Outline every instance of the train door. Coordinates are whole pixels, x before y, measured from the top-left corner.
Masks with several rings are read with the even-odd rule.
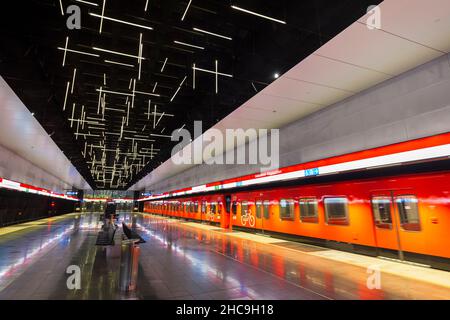
[[[222,215],[221,222],[221,227],[227,229],[229,228],[230,229],[232,228],[231,219],[231,195],[225,195],[225,209]]]
[[[207,204],[205,200],[202,200],[201,203],[201,220],[202,222],[206,220],[206,214],[207,208]]]
[[[256,218],[255,228],[257,233],[261,233],[264,234],[264,229],[263,206],[263,200],[261,199],[256,199],[255,202],[255,220]]]
[[[402,261],[411,260],[418,262],[415,256],[412,252],[424,252],[426,246],[424,233],[422,230],[421,220],[419,210],[418,199],[413,190],[409,189],[397,190],[377,191],[372,193],[371,199],[371,203],[376,241],[378,249],[378,255],[398,259]]]

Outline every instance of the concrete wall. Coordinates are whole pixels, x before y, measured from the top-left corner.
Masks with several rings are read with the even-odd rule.
[[[64,182],[50,173],[40,168],[23,158],[2,146],[0,146],[0,177],[15,181],[24,183],[48,189],[62,193],[66,189],[70,189],[73,187],[69,184]]]
[[[90,189],[89,185],[80,174],[25,105],[0,75],[0,177],[17,181],[60,192],[73,187],[80,189]]]
[[[371,88],[292,123],[280,129],[280,167],[286,166],[400,142],[450,131],[450,63],[448,54]],[[155,192],[162,192],[258,172],[260,166],[232,165],[199,165],[155,184],[150,189]]]

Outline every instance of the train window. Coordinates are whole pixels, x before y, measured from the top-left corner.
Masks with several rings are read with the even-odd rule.
[[[318,202],[316,198],[301,198],[300,200],[299,198],[300,219],[303,222],[317,223],[318,221]]]
[[[234,215],[238,214],[237,213],[237,202],[235,201],[233,201],[231,207],[233,216]]]
[[[376,227],[386,229],[392,229],[391,202],[391,198],[389,197],[378,196],[372,198],[372,207],[374,218],[374,220]]]
[[[201,213],[204,213],[202,214],[206,213],[206,202],[204,201],[202,201],[201,206]]]
[[[241,205],[241,215],[245,215],[249,213],[248,203],[247,201],[243,201]]]
[[[294,201],[291,199],[287,200],[285,199],[281,199],[279,203],[279,206],[280,218],[286,220],[293,220],[294,218]]]
[[[198,201],[195,201],[194,204],[194,208],[193,212],[197,213],[199,208],[199,204]]]
[[[344,197],[336,197],[334,198],[325,198],[324,203],[325,205],[326,221],[328,224],[341,225],[349,225],[348,214],[348,199]]]
[[[270,218],[269,214],[270,202],[269,200],[264,200],[263,203],[263,215],[265,219],[269,219]]]
[[[403,230],[412,231],[420,231],[421,229],[418,208],[418,201],[416,197],[412,195],[402,196],[396,197],[396,203],[400,219],[400,223]]]
[[[216,213],[216,207],[217,207],[216,203],[211,203],[210,208],[211,213],[214,214]]]
[[[256,204],[256,216],[259,220],[261,218],[261,214],[262,202],[260,201],[256,201],[255,206]]]

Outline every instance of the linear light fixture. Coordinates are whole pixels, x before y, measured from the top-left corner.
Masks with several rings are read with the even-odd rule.
[[[115,61],[109,60],[105,60],[107,59],[103,60],[108,63],[119,65],[133,68],[135,67],[134,65],[130,64],[123,63]]]
[[[153,30],[153,28],[152,27],[139,24],[133,23],[126,21],[113,18],[102,15],[97,14],[90,12],[89,15],[99,18],[106,19],[104,20],[109,20],[115,22],[133,26],[138,27],[149,30]]]
[[[151,133],[150,136],[161,137],[170,138],[173,136],[169,135],[155,134]],[[162,132],[163,132],[165,128],[163,128]]]
[[[206,30],[194,27],[193,30],[196,31],[200,32],[214,36],[221,38],[227,39],[228,40],[232,40],[232,38],[227,36],[222,35],[208,31],[206,31]]]
[[[178,93],[187,77],[186,75],[183,80],[181,82],[176,91],[170,100],[170,102],[172,102]]]
[[[64,12],[62,2],[62,0],[59,0],[60,8],[62,16],[64,16]]]
[[[65,95],[63,107],[63,112],[66,108],[67,98],[69,90],[70,82],[68,81],[67,83]]]
[[[183,124],[182,127],[179,128],[178,131],[179,132],[184,128],[186,124]]]
[[[216,72],[211,70],[195,67],[195,65],[193,65],[193,70],[201,71],[204,72],[208,73],[215,74],[223,76],[230,77],[232,78],[233,76],[232,74],[228,74],[219,72]]]
[[[126,93],[115,91],[105,90],[99,89],[97,89],[95,90],[101,93],[103,92],[104,93],[108,93],[120,95],[131,96],[133,96],[133,94]]]
[[[162,119],[165,114],[165,112],[163,112],[159,118],[155,125],[155,128],[159,123],[161,119]]]
[[[65,64],[66,56],[67,52],[69,37],[66,37],[66,40],[64,49],[62,47],[61,49],[64,50],[64,54],[63,59],[62,65],[64,68]],[[60,48],[59,46],[58,49],[60,49]]]
[[[233,5],[230,7],[236,10],[240,11],[257,16],[263,18],[276,22],[283,24],[286,24],[286,22],[282,20],[277,19],[264,15],[258,13],[242,8],[241,8],[237,6]]]
[[[142,60],[141,60],[143,48],[142,39],[142,33],[140,33],[139,43],[138,54],[138,64],[139,68],[138,71],[138,80],[140,80],[141,76],[141,74]]]
[[[196,67],[195,63],[193,63],[193,68],[192,66],[193,70],[193,90],[195,90],[195,80],[196,82],[195,78],[196,79],[195,75]]]
[[[74,68],[72,81],[71,90],[71,94],[73,94],[73,91],[75,82],[76,72],[77,70],[78,69]]]
[[[99,29],[99,33],[101,34],[103,25],[104,14],[105,8],[106,0],[103,0],[102,11],[100,23]]]
[[[165,67],[168,60],[168,57],[166,57],[162,67],[160,71],[162,73],[163,72]]]
[[[89,5],[95,6],[99,6],[97,5],[99,4],[91,2],[82,0],[75,0],[75,1]]]
[[[187,5],[185,10],[181,19],[181,21],[184,21],[185,15],[186,17],[187,12],[190,7],[192,0],[189,0],[189,1],[188,5]]]
[[[97,47],[93,47],[92,46],[93,50],[104,52],[110,53],[123,56],[129,57],[137,59],[141,59],[145,60],[147,58],[137,56],[135,55],[128,54],[116,51],[105,49]]]
[[[174,43],[186,46],[195,48],[203,50],[206,48],[199,46],[198,46],[183,42],[175,40]]]
[[[138,91],[134,91],[134,93],[136,93],[146,95],[160,97],[160,94],[151,93],[147,92]]]
[[[97,57],[100,57],[98,56],[100,55],[91,53],[75,50],[66,48],[58,47],[57,49],[64,51],[76,53],[86,55]]]

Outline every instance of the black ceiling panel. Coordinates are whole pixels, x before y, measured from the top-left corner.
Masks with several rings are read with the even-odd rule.
[[[171,132],[183,127],[192,131],[194,120],[203,120],[203,130],[208,129],[274,80],[274,73],[284,73],[364,14],[368,6],[381,2],[345,0],[337,1],[238,0],[234,1],[212,0],[177,1],[173,0],[60,0],[30,0],[1,7],[6,19],[1,19],[0,73],[80,172],[94,189],[126,189],[170,157],[171,150],[175,143],[170,140]],[[70,14],[62,15],[60,2],[64,10],[72,4],[81,8],[81,30],[69,30],[65,24]],[[214,71],[217,60],[218,71],[232,76],[218,76],[218,92],[216,92],[215,73],[195,72],[195,90],[193,86],[193,67]],[[285,24],[273,21],[234,9],[232,5],[284,21]],[[231,38],[232,40],[195,30],[194,28]],[[142,35],[142,59],[139,59],[139,42]],[[67,38],[69,51],[64,50]],[[117,20],[135,24],[131,25],[122,23]]]

